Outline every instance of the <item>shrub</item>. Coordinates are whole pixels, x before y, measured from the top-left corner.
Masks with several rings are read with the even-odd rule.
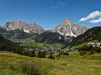
[[[67,52],[61,51],[60,50],[59,55],[69,55],[69,53]]]
[[[64,52],[64,55],[69,55],[68,52]]]
[[[78,49],[78,50],[80,53],[80,55],[83,55],[89,52],[90,52],[89,55],[92,54],[93,54],[97,52],[101,52],[101,48],[97,47],[89,46],[83,46],[83,47]]]
[[[80,54],[81,56],[87,53],[85,52],[87,51],[81,51]]]
[[[45,52],[41,52],[40,49],[37,55],[37,57],[42,58],[46,58],[46,52],[44,51]]]
[[[60,54],[58,54],[55,56],[58,61],[61,56],[60,55]]]
[[[36,55],[35,51],[34,50],[30,52],[29,56],[31,57],[35,57]]]
[[[27,75],[41,75],[41,73],[39,71],[40,66],[37,64],[25,62],[23,62],[22,64],[21,62],[21,67],[24,74]]]
[[[50,59],[55,59],[55,56],[54,58],[53,53],[49,53],[51,54],[47,57]]]

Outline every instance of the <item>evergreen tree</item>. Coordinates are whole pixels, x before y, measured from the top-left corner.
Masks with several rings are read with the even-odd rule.
[[[30,52],[30,57],[35,57],[36,55],[34,50]]]
[[[37,55],[37,57],[41,57],[41,52],[40,49]]]
[[[54,58],[53,53],[49,53],[51,54],[47,57],[50,59],[55,59],[55,56]]]
[[[45,52],[41,52],[41,57],[44,58],[46,57],[46,52],[44,51]]]

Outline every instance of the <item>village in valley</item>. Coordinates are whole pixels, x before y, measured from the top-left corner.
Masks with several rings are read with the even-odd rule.
[[[101,43],[94,43],[88,42],[90,43],[86,44],[86,46],[98,47],[101,48]]]
[[[52,45],[49,49],[49,47],[43,47],[42,49],[36,48],[35,48],[31,46],[27,47],[29,46],[24,46],[24,48],[22,45],[22,49],[23,47],[26,52],[28,50],[29,51],[33,51],[34,49],[35,53],[36,53],[40,52],[38,51],[45,52],[48,54],[53,53],[57,53],[61,51],[61,49],[62,48],[58,48],[57,46]],[[67,48],[64,50],[62,50],[64,52],[68,52],[77,51],[75,49],[71,48]]]
[[[56,46],[58,45],[50,45],[50,48],[49,45],[48,43],[47,46],[42,48],[39,48],[31,46],[20,46],[26,51],[33,51],[34,49],[35,53],[36,53],[40,52],[38,51],[45,52],[48,54],[53,53],[57,53],[62,50],[64,53],[65,52],[69,52],[76,51],[76,49],[74,49],[71,47],[72,48],[67,48],[63,49],[63,50],[59,47]],[[85,45],[87,46],[97,47],[101,48],[101,43],[96,43],[90,42]],[[30,42],[32,41],[22,40],[20,41],[12,41],[19,44],[19,43],[23,43]]]

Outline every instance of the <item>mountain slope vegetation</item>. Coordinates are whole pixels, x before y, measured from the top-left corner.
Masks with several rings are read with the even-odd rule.
[[[69,45],[70,46],[74,46],[79,45],[85,42],[89,42],[95,40],[99,40],[97,41],[101,42],[101,27],[94,27],[88,30],[83,34],[80,35],[73,40]]]
[[[11,51],[16,50],[21,48],[16,44],[12,42],[7,39],[3,38],[5,37],[0,36],[0,51]]]
[[[1,28],[0,29],[0,33],[3,37],[16,39],[24,39],[28,38],[32,36],[32,34],[25,33],[23,30],[15,29],[17,30],[6,31],[5,29]]]
[[[56,32],[47,32],[49,31],[45,32],[34,38],[36,42],[45,43],[43,42],[51,44],[56,43],[64,43],[64,36],[63,36]]]

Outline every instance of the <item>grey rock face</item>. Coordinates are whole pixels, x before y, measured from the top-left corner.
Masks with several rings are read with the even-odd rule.
[[[27,33],[39,33],[39,34],[43,32],[45,30],[43,28],[35,23],[27,24],[26,22],[22,21],[18,20],[20,21],[7,22],[3,27],[4,28],[8,31],[18,29],[22,30]]]
[[[57,32],[61,34],[62,35],[74,37],[76,37],[81,34],[82,34],[87,30],[89,29],[84,25],[80,25],[77,23],[73,24],[71,21],[70,22],[68,18],[65,18],[62,24],[61,24],[57,26],[56,27],[53,31],[53,32]]]

